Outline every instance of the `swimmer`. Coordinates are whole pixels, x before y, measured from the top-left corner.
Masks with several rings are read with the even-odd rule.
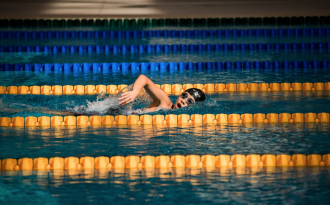
[[[197,102],[203,101],[205,100],[205,96],[204,92],[199,89],[193,88],[189,89],[184,92],[179,96],[174,104],[173,104],[168,96],[164,91],[159,88],[147,77],[143,75],[140,75],[135,82],[133,86],[132,90],[122,93],[119,98],[119,105],[122,106],[126,105],[132,102],[137,98],[141,91],[143,87],[147,94],[151,97],[152,101],[146,108],[142,109],[144,113],[148,112],[152,112],[156,111],[160,109],[176,109],[186,107],[192,105]],[[24,108],[15,108],[11,106],[7,107],[4,106],[0,99],[0,113],[14,113],[27,111],[34,112],[38,112],[55,115],[72,115],[76,116],[83,115],[97,115],[102,114],[119,115],[125,113],[125,109],[121,109],[117,106],[111,106],[105,113],[101,113],[96,111],[87,111],[85,106],[79,110],[73,110],[61,111],[53,110],[49,108],[45,107],[39,107],[37,108],[29,106]],[[102,94],[98,96],[98,99],[102,99],[106,96]],[[132,112],[133,115],[135,112]]]
[[[132,91],[127,92],[122,94],[119,99],[119,104],[122,106],[134,101],[139,94],[143,87],[152,99],[152,101],[147,108],[148,108],[150,112],[156,111],[157,108],[170,109],[176,109],[186,107],[192,105],[197,102],[203,101],[205,100],[205,96],[204,92],[199,89],[193,88],[188,89],[179,96],[174,104],[171,101],[167,94],[163,90],[159,88],[147,77],[141,74],[134,83]]]

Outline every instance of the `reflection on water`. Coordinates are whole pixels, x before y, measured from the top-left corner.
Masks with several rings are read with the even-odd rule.
[[[160,126],[155,127],[149,126],[132,126],[78,127],[34,128],[30,127],[22,128],[0,128],[1,137],[0,158],[46,157],[50,158],[56,156],[62,157],[75,156],[79,157],[86,156],[96,157],[100,156],[155,155],[173,155],[177,154],[186,155],[194,154],[199,155],[209,154],[214,155],[225,154],[229,155],[240,154],[287,154],[291,155],[296,154],[328,154],[330,150],[328,146],[330,142],[329,133],[329,123],[323,123],[299,124],[292,124],[266,125],[265,124],[243,125],[238,124],[176,127]]]
[[[162,51],[161,52],[139,53],[132,53],[128,52],[124,54],[118,53],[115,54],[111,53],[107,54],[103,52],[99,53],[94,52],[90,53],[85,52],[80,54],[78,53],[56,53],[58,54],[40,52],[34,53],[17,52],[11,53],[6,53],[0,52],[0,64],[25,64],[29,63],[32,64],[37,63],[41,64],[50,63],[103,63],[107,62],[111,63],[115,62],[119,63],[124,62],[138,62],[136,63],[145,62],[223,62],[227,61],[231,62],[256,61],[320,61],[329,59],[330,52],[326,50],[273,50],[267,51],[265,50],[261,51],[249,50],[241,51],[237,50],[235,51],[196,51],[170,52],[166,53]]]
[[[262,68],[262,69],[209,69],[201,69],[165,71],[152,71],[148,70],[144,71],[132,71],[103,73],[102,71],[90,71],[64,72],[54,73],[53,71],[49,72],[19,71],[6,71],[0,72],[0,86],[10,86],[14,85],[18,86],[23,85],[27,86],[58,85],[119,85],[124,84],[128,85],[134,83],[137,77],[141,74],[148,76],[155,84],[184,84],[231,83],[259,83],[263,82],[270,83],[291,83],[298,82],[302,83],[309,82],[313,83],[318,82],[328,82],[330,77],[329,70],[321,68],[311,69],[313,68],[299,69],[275,69],[271,68],[267,69]]]
[[[162,37],[142,38],[132,39],[134,38],[121,38],[115,37],[111,39],[110,37],[106,38],[81,38],[77,37],[73,39],[70,38],[66,39],[46,39],[42,40],[28,39],[0,39],[0,45],[5,46],[35,46],[39,45],[45,46],[64,45],[68,46],[93,45],[154,45],[158,44],[161,45],[169,44],[167,45],[178,44],[237,44],[262,43],[288,43],[319,42],[325,42],[329,41],[330,37],[320,37],[316,36],[312,37],[281,37],[261,36],[257,37],[253,36],[249,37],[231,37],[222,36],[219,38],[215,37],[185,38],[172,38],[170,37],[166,38]]]
[[[4,203],[24,203],[39,204],[43,202],[47,204],[67,204],[78,203],[86,201],[90,204],[108,203],[114,201],[118,204],[125,204],[133,202],[140,204],[147,202],[162,204],[176,204],[179,200],[181,204],[197,204],[206,203],[210,204],[229,203],[286,203],[324,203],[328,198],[328,191],[330,187],[330,169],[326,167],[318,167],[316,168],[241,168],[227,168],[199,169],[143,170],[97,170],[65,171],[1,172],[0,191],[0,201]],[[30,195],[23,198],[15,195],[23,196]]]

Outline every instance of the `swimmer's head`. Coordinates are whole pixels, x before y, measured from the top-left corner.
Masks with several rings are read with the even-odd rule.
[[[192,105],[197,102],[200,102],[205,100],[205,96],[204,92],[199,89],[193,88],[189,88],[191,89],[188,89],[179,96],[176,101],[173,107],[173,109],[182,108],[187,106]]]

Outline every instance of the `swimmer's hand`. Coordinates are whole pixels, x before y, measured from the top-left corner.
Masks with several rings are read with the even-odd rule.
[[[119,100],[119,103],[121,106],[129,103],[134,101],[137,96],[138,96],[139,92],[132,90],[134,91],[129,91],[125,93],[124,92],[118,100]]]

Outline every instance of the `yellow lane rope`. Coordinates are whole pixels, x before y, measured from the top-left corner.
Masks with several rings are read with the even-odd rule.
[[[308,82],[302,83],[295,82],[297,83],[252,83],[248,84],[242,83],[237,84],[231,83],[225,84],[221,83],[215,84],[168,84],[156,85],[163,90],[168,94],[177,95],[190,88],[198,88],[202,90],[207,93],[239,92],[251,92],[280,91],[330,91],[330,82],[322,83],[323,82],[312,83]],[[47,95],[53,94],[56,95],[68,95],[77,94],[81,95],[86,94],[98,94],[102,93],[112,94],[116,94],[128,85],[122,85],[63,85],[65,86],[60,85],[50,86],[46,85],[42,86],[0,86],[0,94],[31,94],[40,95],[38,94]]]
[[[0,127],[34,127],[43,126],[47,127],[70,126],[99,126],[122,125],[146,125],[159,126],[164,125],[169,126],[192,125],[228,124],[242,124],[240,123],[249,124],[258,124],[262,123],[275,125],[279,123],[329,123],[330,121],[329,113],[322,112],[324,113],[279,113],[281,114],[271,113],[266,114],[262,113],[250,114],[251,113],[239,114],[194,114],[190,115],[186,114],[174,115],[175,114],[163,115],[147,115],[149,114],[141,115],[121,115],[113,116],[107,115],[101,116],[97,115],[93,116],[54,116],[50,117],[46,116],[36,117],[32,116],[24,117],[0,117]]]

